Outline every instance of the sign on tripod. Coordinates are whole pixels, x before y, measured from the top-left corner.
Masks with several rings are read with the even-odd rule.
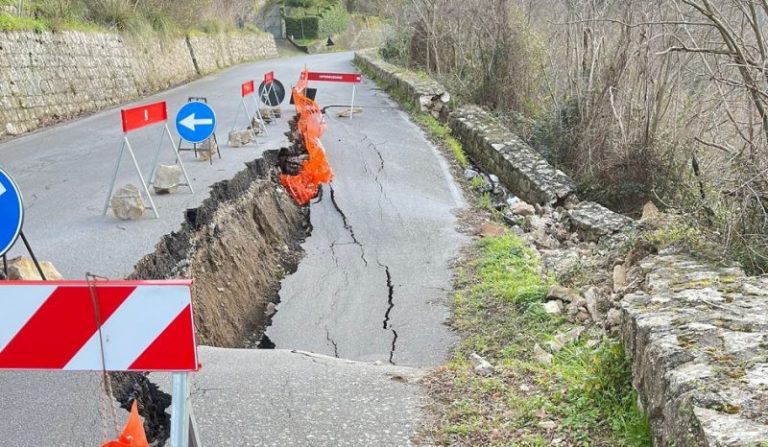
[[[307,72],[306,77],[306,81],[332,82],[345,83],[352,83],[352,94],[350,106],[350,113],[349,117],[352,118],[354,111],[354,105],[356,90],[356,84],[362,83],[362,74],[358,73],[335,73],[313,72]]]
[[[24,215],[24,211],[22,199],[20,192],[14,181],[0,168],[0,217],[0,251],[0,255],[5,255],[16,242],[22,230]]]

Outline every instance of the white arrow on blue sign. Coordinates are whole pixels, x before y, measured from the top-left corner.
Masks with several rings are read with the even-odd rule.
[[[22,199],[20,191],[10,176],[0,169],[0,255],[7,253],[16,241],[22,229],[24,212]]]
[[[216,118],[215,113],[209,105],[201,102],[189,102],[180,109],[176,117],[176,129],[181,138],[191,143],[201,143],[209,139],[214,133],[216,126]]]

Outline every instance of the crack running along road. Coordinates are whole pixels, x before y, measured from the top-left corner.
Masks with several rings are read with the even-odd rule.
[[[467,239],[456,231],[455,211],[464,206],[464,202],[443,158],[402,111],[380,105],[392,103],[371,89],[371,82],[366,80],[358,101],[365,111],[349,119],[327,114],[328,128],[323,140],[335,177],[333,184],[325,187],[325,200],[315,200],[311,206],[312,234],[303,245],[306,254],[297,271],[283,281],[280,303],[267,334],[279,349],[295,349],[360,361],[372,361],[411,366],[436,366],[445,360],[456,338],[444,324],[450,315],[449,305],[452,277],[449,265]],[[338,88],[318,84],[321,105],[323,89]]]

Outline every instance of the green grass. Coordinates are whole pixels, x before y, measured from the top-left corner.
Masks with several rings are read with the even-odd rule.
[[[551,281],[540,277],[540,258],[523,240],[513,235],[483,238],[477,245],[475,259],[459,269],[454,304],[454,327],[464,334],[464,339],[449,364],[437,370],[426,382],[436,403],[433,409],[439,422],[428,431],[438,445],[548,446],[555,437],[567,440],[563,445],[630,447],[651,446],[647,419],[636,406],[636,393],[632,390],[630,368],[619,343],[606,338],[595,348],[587,348],[582,340],[556,354],[552,365],[546,366],[531,359],[533,344],[542,344],[555,334],[571,327],[560,318],[547,315],[541,307]],[[471,352],[476,352],[496,365],[497,373],[487,378],[476,375],[468,359]],[[550,433],[537,425],[544,420],[554,421],[558,427]]]
[[[0,13],[0,31],[33,31],[42,32],[51,30],[51,26],[49,22],[26,17],[19,17],[4,13]]]

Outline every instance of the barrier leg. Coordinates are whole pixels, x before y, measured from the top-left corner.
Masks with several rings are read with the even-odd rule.
[[[165,136],[164,132],[161,136],[158,146],[156,150],[155,155],[152,166],[151,173],[149,177],[149,185],[154,184],[154,180],[157,167],[159,161],[160,153],[163,143]],[[171,140],[171,144],[173,144],[173,140]]]
[[[159,214],[157,210],[143,175],[142,174],[138,163],[129,141],[126,138],[125,142],[137,173],[141,181],[142,185],[152,209],[155,217],[159,219]]]
[[[260,109],[259,104],[254,95],[253,101],[256,107],[256,110],[255,115],[257,115],[259,119],[259,126],[266,136],[269,136],[263,117],[260,111]]]
[[[189,373],[172,373],[172,392],[171,415],[171,440],[170,438],[171,447],[189,447],[189,429],[190,425],[189,402]]]
[[[109,190],[103,211],[102,216],[106,216],[107,212],[109,208],[111,198],[117,178],[120,166],[124,151],[127,141],[127,137],[124,137],[123,143],[119,152],[119,155],[116,162]]]
[[[350,119],[352,119],[354,112],[354,104],[356,89],[356,85],[353,84],[353,88],[351,101],[350,112]]]
[[[187,172],[182,161],[178,151],[173,143],[173,138],[167,125],[167,123],[164,127],[165,133],[168,137],[171,147],[176,157],[176,161],[180,166],[186,182],[186,186],[190,189],[190,192],[194,194],[193,188]]]

